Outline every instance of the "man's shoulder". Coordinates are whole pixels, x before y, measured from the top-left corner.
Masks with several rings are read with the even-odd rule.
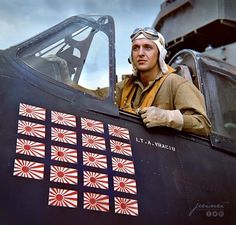
[[[173,72],[169,74],[168,75],[166,79],[166,80],[174,82],[178,82],[183,83],[189,81],[187,79],[180,75],[174,72]]]
[[[200,92],[198,88],[194,85],[193,81],[186,78],[181,75],[180,75],[176,73],[170,73],[166,79],[165,85],[170,86],[175,90],[179,89],[181,86],[181,89],[195,91]]]
[[[192,86],[191,82],[190,82],[186,79],[174,72],[173,72],[169,74],[168,75],[165,80],[163,84],[166,88],[168,86],[172,88],[170,89],[176,90],[180,87],[184,87],[185,85],[190,86]]]

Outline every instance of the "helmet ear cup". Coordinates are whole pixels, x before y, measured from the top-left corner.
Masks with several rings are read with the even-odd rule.
[[[128,59],[129,64],[132,64],[130,57]]]

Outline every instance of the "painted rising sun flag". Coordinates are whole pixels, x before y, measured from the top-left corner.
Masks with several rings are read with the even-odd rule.
[[[109,211],[109,196],[107,195],[98,194],[85,192],[84,195],[84,209],[88,209],[92,210],[103,211],[105,212]]]
[[[18,159],[15,159],[14,167],[14,171],[13,175],[27,178],[38,179],[43,179],[44,175],[44,164],[35,162]]]
[[[134,168],[134,166],[133,161],[120,158],[114,157],[112,157],[112,167],[114,171],[116,171],[126,173],[133,174],[135,173]]]
[[[28,155],[38,157],[44,158],[45,156],[45,144],[43,143],[36,142],[28,140],[21,139],[17,139],[16,153]]]
[[[38,107],[34,106],[21,103],[20,104],[19,111],[19,115],[25,116],[27,117],[34,118],[40,120],[45,120],[46,114],[46,110],[40,107]]]
[[[126,178],[122,177],[114,176],[114,190],[116,191],[129,193],[133,194],[137,194],[136,183],[137,182],[133,179]]]
[[[103,137],[95,136],[94,135],[82,134],[82,144],[84,147],[93,148],[101,150],[105,150],[106,149],[105,145],[105,141]]]
[[[56,166],[51,166],[50,177],[50,181],[62,183],[71,184],[76,184],[78,183],[77,179],[78,175],[78,173],[76,169],[69,168]]]
[[[85,118],[81,118],[81,125],[82,129],[88,130],[100,133],[104,133],[104,127],[102,122],[89,119]]]
[[[84,171],[84,186],[93,187],[103,189],[108,189],[108,176],[107,174],[97,173],[89,171]]]
[[[133,216],[138,216],[138,208],[137,185],[135,177],[135,170],[130,141],[129,129],[111,124],[107,124],[90,118],[81,117],[62,112],[45,110],[45,108],[31,105],[31,104],[20,103],[19,108],[19,118],[18,122],[15,157],[13,172],[14,177],[28,178],[48,183],[47,198],[49,207],[64,207],[73,208],[77,210],[89,210]]]
[[[94,153],[90,152],[83,152],[83,164],[87,166],[99,168],[104,169],[108,168],[107,167],[107,157],[104,155]]]
[[[31,136],[42,138],[45,138],[45,125],[33,123],[31,122],[19,120],[18,123],[18,133]]]
[[[61,142],[72,144],[76,144],[77,139],[76,138],[76,132],[68,130],[52,127],[51,133],[52,137],[52,140],[56,141]]]
[[[129,215],[136,216],[138,215],[138,205],[137,200],[128,199],[119,197],[115,197],[115,212],[117,213]]]
[[[68,207],[75,208],[77,207],[77,200],[78,196],[77,192],[73,190],[69,190],[56,188],[50,188],[49,191],[49,195],[48,204],[52,206]]]
[[[131,149],[131,145],[123,142],[121,142],[114,140],[110,140],[111,150],[111,151],[119,154],[131,156],[132,154]]]
[[[129,133],[128,129],[124,128],[109,124],[108,126],[109,132],[110,135],[116,137],[127,139],[127,140],[130,139],[129,134]]]
[[[76,127],[76,117],[73,115],[62,113],[54,111],[52,111],[51,114],[51,121],[54,123],[65,125],[73,127]]]
[[[51,159],[58,161],[66,162],[75,164],[76,162],[77,164],[77,150],[75,149],[67,148],[53,145],[52,147],[51,145]]]

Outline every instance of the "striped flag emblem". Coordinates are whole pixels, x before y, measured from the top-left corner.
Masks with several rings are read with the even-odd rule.
[[[51,120],[54,124],[55,123],[68,126],[75,127],[76,127],[76,117],[73,115],[68,114],[54,111],[52,111],[51,114]]]
[[[105,141],[103,137],[97,136],[86,134],[82,134],[82,144],[84,147],[93,148],[101,150],[105,150],[106,149],[105,145]]]
[[[106,174],[99,173],[88,171],[84,171],[84,186],[92,187],[97,188],[104,189],[108,189],[108,175]]]
[[[102,122],[98,121],[85,118],[81,118],[81,125],[82,129],[88,130],[100,133],[104,133],[104,127]]]
[[[26,104],[22,103],[20,103],[19,111],[19,115],[32,118],[40,120],[45,120],[46,116],[46,110],[42,108]]]
[[[130,199],[118,197],[115,197],[115,212],[120,214],[124,214],[133,216],[137,216],[138,214],[138,207],[137,200]]]
[[[137,182],[133,179],[131,179],[123,177],[114,176],[114,189],[115,191],[124,192],[132,194],[137,194],[136,183]]]
[[[99,168],[104,169],[108,168],[107,167],[107,157],[104,155],[94,153],[90,152],[85,152],[84,150],[83,155],[83,164],[87,166]]]
[[[84,195],[84,209],[94,210],[99,211],[108,212],[109,210],[109,196],[107,195],[92,193],[85,192]]]
[[[132,156],[131,147],[131,145],[126,143],[121,142],[113,140],[110,140],[111,150],[111,151],[116,153],[119,154],[123,155]]]
[[[39,179],[39,180],[43,179],[44,175],[44,164],[40,163],[23,160],[19,159],[15,159],[14,167],[14,171],[13,175],[16,176],[22,177],[35,179]]]
[[[77,163],[77,151],[78,150],[69,148],[58,146],[52,145],[51,148],[51,159],[58,161],[72,163],[74,164]]]
[[[133,161],[120,158],[114,157],[112,157],[112,167],[114,171],[116,171],[126,173],[133,174],[135,173]]]
[[[124,139],[130,139],[129,134],[129,133],[128,129],[113,125],[109,124],[108,126],[109,132],[110,135],[116,137],[118,137]]]
[[[48,205],[54,206],[65,207],[76,208],[77,206],[77,202],[78,196],[77,191],[64,189],[56,188],[49,188],[49,194]]]
[[[25,155],[29,155],[31,156],[44,158],[45,156],[45,145],[44,143],[36,142],[28,140],[18,138],[17,140],[16,149],[16,153]]]
[[[23,134],[25,135],[37,137],[41,138],[45,138],[45,127],[44,125],[30,122],[21,120],[19,120],[18,123],[18,132],[19,134]]]
[[[78,173],[76,169],[69,168],[57,166],[51,166],[50,177],[50,181],[62,183],[71,184],[76,184],[78,183],[77,179],[78,175]]]
[[[53,141],[64,142],[64,143],[73,144],[75,145],[77,142],[77,138],[76,133],[77,132],[68,130],[52,127],[51,132],[51,136]]]

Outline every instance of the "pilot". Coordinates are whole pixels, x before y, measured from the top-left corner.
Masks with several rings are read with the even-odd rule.
[[[211,130],[211,123],[207,116],[205,106],[204,97],[194,84],[186,79],[176,74],[174,69],[165,63],[165,57],[167,52],[165,48],[165,41],[163,36],[153,28],[148,27],[144,28],[137,28],[130,37],[132,42],[132,46],[130,60],[133,67],[133,74],[124,76],[125,77],[121,82],[117,83],[116,92],[117,98],[116,100],[121,110],[140,115],[147,128],[163,126],[173,128],[180,131],[188,132],[203,136],[208,136]]]

